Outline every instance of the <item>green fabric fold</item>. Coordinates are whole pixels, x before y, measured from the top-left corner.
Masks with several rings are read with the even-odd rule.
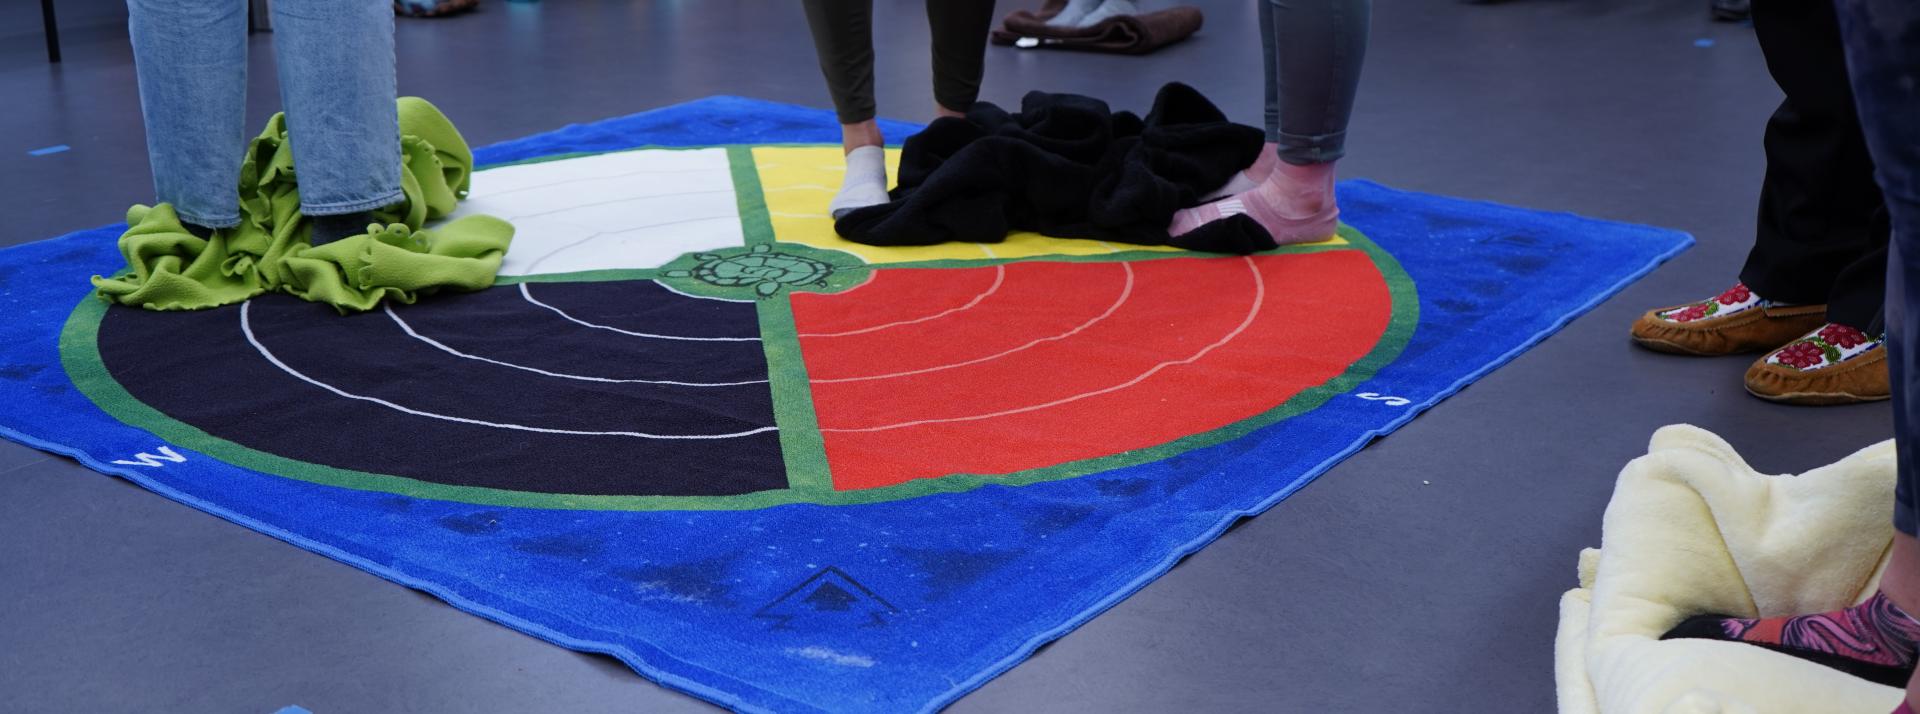
[[[468,216],[426,229],[425,223],[447,217],[467,194],[474,164],[470,149],[455,127],[438,109],[421,98],[398,99],[404,201],[375,211],[367,233],[315,247],[309,243],[310,222],[302,213],[284,115],[275,115],[245,153],[240,183],[241,224],[202,240],[187,231],[170,205],[131,207],[119,246],[131,270],[121,276],[92,278],[100,298],[155,310],[191,310],[237,303],[266,292],[282,292],[334,306],[343,313],[370,310],[386,299],[407,303],[442,289],[475,291],[492,285],[513,235],[512,225],[488,216]]]

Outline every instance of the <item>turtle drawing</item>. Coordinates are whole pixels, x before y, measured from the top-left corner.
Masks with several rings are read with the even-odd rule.
[[[784,288],[809,287],[824,287],[834,272],[834,266],[820,260],[773,251],[769,245],[759,245],[746,252],[730,254],[703,253],[694,255],[696,265],[691,269],[666,271],[663,276],[681,278],[690,277],[719,287],[750,287],[762,297],[777,295]]]

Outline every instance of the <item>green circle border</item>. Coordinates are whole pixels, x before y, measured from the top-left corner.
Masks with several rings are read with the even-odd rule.
[[[1342,223],[1338,233],[1350,246],[1286,246],[1273,253],[1305,253],[1357,249],[1368,254],[1387,284],[1393,308],[1388,327],[1372,349],[1335,378],[1297,393],[1275,408],[1223,427],[1183,437],[1157,446],[1001,475],[953,474],[872,489],[840,491],[817,479],[797,484],[789,466],[789,488],[729,496],[570,495],[442,484],[404,477],[338,468],[279,456],[222,439],[158,411],[137,399],[112,377],[98,353],[97,337],[109,304],[90,295],[77,306],[63,328],[59,344],[63,367],[77,388],[107,414],[128,425],[146,430],[172,444],[205,454],[223,462],[269,475],[331,486],[479,505],[550,509],[644,511],[685,510],[754,510],[790,504],[856,505],[967,491],[989,485],[1021,486],[1071,478],[1162,460],[1180,453],[1236,440],[1254,431],[1315,409],[1369,379],[1402,353],[1418,324],[1419,304],[1415,283],[1395,258],[1354,229]],[[1151,260],[1200,259],[1184,253],[1129,253],[1128,258]],[[1060,255],[993,261],[997,263],[1059,261]],[[924,263],[897,266],[936,267]]]

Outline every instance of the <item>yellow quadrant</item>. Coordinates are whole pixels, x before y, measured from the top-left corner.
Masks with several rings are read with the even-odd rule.
[[[851,253],[872,264],[936,260],[1094,255],[1131,251],[1182,252],[1169,246],[1138,246],[1087,240],[1050,238],[1033,232],[1012,232],[1002,244],[955,243],[907,247],[878,247],[849,242],[836,234],[826,210],[844,175],[843,151],[837,147],[787,147],[765,146],[752,149],[776,240]],[[899,149],[886,150],[889,177],[898,176]],[[1326,244],[1344,244],[1345,240],[1336,237]]]

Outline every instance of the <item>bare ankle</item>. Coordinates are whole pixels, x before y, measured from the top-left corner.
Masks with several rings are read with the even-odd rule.
[[[1881,589],[1893,603],[1908,613],[1920,612],[1920,541],[1902,533],[1895,533],[1887,568],[1882,578]]]
[[[1273,176],[1290,184],[1305,186],[1316,186],[1330,184],[1335,174],[1335,162],[1300,165],[1287,162],[1283,160],[1275,163]]]
[[[849,153],[858,148],[866,146],[884,146],[885,139],[875,119],[858,123],[841,125],[843,140],[843,152]]]

